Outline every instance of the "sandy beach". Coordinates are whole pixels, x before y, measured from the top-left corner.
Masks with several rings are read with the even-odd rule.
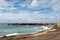
[[[29,34],[25,35],[19,35],[6,37],[6,36],[0,38],[0,40],[60,40],[60,25],[57,25],[57,27],[52,29],[40,32],[37,33],[32,35]]]

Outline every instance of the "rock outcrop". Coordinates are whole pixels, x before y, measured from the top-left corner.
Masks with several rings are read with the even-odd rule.
[[[57,27],[60,28],[60,23],[57,23]]]

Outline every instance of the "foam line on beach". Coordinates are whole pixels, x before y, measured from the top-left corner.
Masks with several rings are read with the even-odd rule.
[[[41,26],[45,29],[43,30],[47,30],[52,28],[54,27],[46,26]]]
[[[4,37],[2,36],[0,36],[0,37]]]
[[[52,28],[53,27],[47,26],[41,26],[45,29],[39,30],[35,31],[37,32],[29,33],[14,33],[5,35],[3,35],[8,37],[9,36],[19,35],[30,34],[34,34],[39,32],[40,31],[48,30]],[[0,36],[0,37],[4,37],[2,36]]]
[[[18,33],[13,33],[12,34],[8,34],[5,36],[9,37],[8,36],[19,35]]]

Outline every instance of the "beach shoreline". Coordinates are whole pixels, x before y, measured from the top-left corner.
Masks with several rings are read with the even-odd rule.
[[[41,30],[39,30],[36,32],[24,34],[22,33],[23,34],[15,33],[9,34],[2,36],[0,36],[1,37],[7,36],[6,37],[12,36],[21,35],[27,35],[28,34],[33,35],[39,33],[43,33],[41,32],[47,31],[53,28],[54,27],[47,26],[43,26],[41,27],[45,29]]]
[[[56,31],[57,30],[54,26],[54,28],[47,30],[43,30],[45,31],[38,32],[34,34],[29,34],[21,35],[17,35],[10,36],[6,37],[8,36],[0,37],[1,40],[5,39],[10,40],[8,39],[13,38],[13,40],[15,40],[16,37],[16,40],[19,38],[23,40],[25,39],[23,38],[29,38],[29,40],[30,40],[30,37],[34,37],[32,38],[36,37],[46,35],[48,33]],[[50,24],[50,26],[51,26],[51,25]]]

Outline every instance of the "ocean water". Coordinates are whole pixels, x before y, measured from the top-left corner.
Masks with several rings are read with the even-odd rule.
[[[41,26],[36,25],[32,26],[34,25],[29,26],[31,25],[10,25],[4,24],[0,24],[0,36],[3,36],[11,34],[32,34],[40,31],[45,30],[45,28]]]

